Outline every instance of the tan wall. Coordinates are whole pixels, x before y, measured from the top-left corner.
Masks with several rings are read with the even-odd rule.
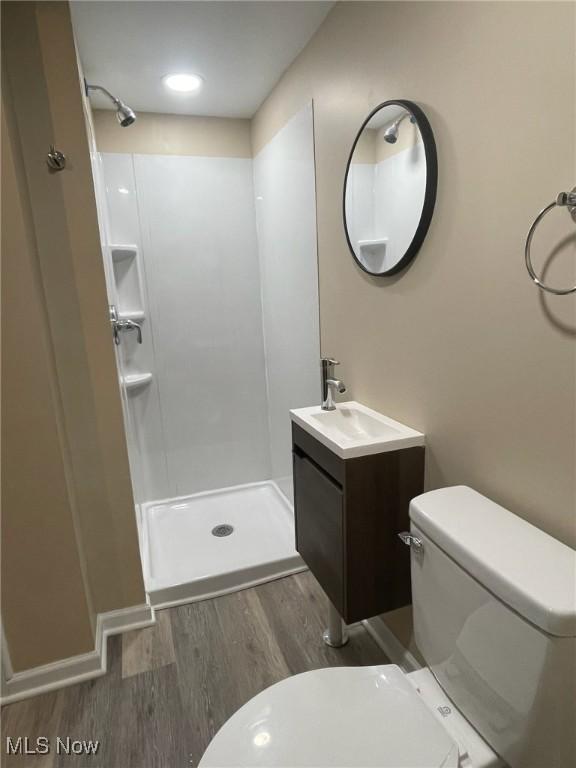
[[[343,361],[339,374],[349,386],[349,395],[427,434],[427,488],[463,483],[472,486],[567,543],[576,545],[575,504],[575,297],[544,297],[529,280],[523,264],[523,240],[534,214],[561,190],[574,184],[575,89],[573,65],[575,6],[568,3],[355,2],[338,4],[258,112],[253,122],[253,144],[260,148],[305,101],[314,98],[317,177],[322,352]],[[420,103],[432,125],[438,146],[439,166],[438,198],[431,228],[419,255],[405,273],[390,279],[371,278],[357,268],[347,248],[341,218],[342,182],[350,146],[363,119],[380,101],[404,97]],[[538,243],[538,250],[549,254],[554,242],[574,231],[565,212],[557,212],[552,227]],[[570,284],[574,277],[573,262],[565,252],[550,271],[550,278]]]
[[[376,151],[377,131],[370,129],[364,129],[358,140],[358,141],[354,150],[353,163],[356,164],[375,164],[377,161]]]
[[[6,123],[9,104],[4,87],[2,106],[2,370],[2,614],[14,668],[23,669],[93,649],[91,618],[77,543],[65,461],[57,383],[34,244],[31,235],[22,167],[17,168],[19,147]]]
[[[120,128],[113,110],[93,110],[93,116],[98,149],[102,152],[121,153],[185,155],[213,157],[230,157],[247,158],[251,156],[250,120],[204,117],[138,112],[136,122],[128,128]]]
[[[38,311],[43,316],[53,358],[60,413],[49,414],[55,403],[47,399],[43,404],[48,431],[60,419],[60,456],[54,454],[57,436],[46,433],[45,442],[34,433],[34,419],[26,417],[30,391],[45,378],[34,368],[39,349],[25,345],[9,347],[7,352],[18,356],[4,360],[3,374],[16,365],[22,378],[35,376],[26,386],[7,388],[4,412],[14,414],[8,439],[8,453],[19,450],[19,443],[9,444],[17,432],[21,441],[37,439],[33,450],[19,452],[19,460],[9,464],[8,495],[2,513],[10,528],[2,543],[4,625],[16,669],[86,651],[86,634],[64,632],[76,609],[78,622],[93,620],[96,613],[145,602],[116,368],[107,315],[107,304],[86,133],[68,4],[55,2],[10,2],[2,5],[4,70],[10,90],[14,122],[13,138],[22,159],[16,178],[21,199],[25,196],[30,215],[24,221],[27,238],[36,244],[35,264],[42,291],[23,279],[19,286],[22,305],[31,307],[30,328],[12,330],[11,317],[5,306],[4,320],[11,332],[35,335]],[[84,563],[87,616],[65,600],[71,590],[47,589],[46,573],[56,555],[60,558],[63,575],[78,588],[78,573],[66,563]],[[53,553],[48,538],[35,549],[22,544],[39,517],[62,543]],[[52,142],[68,156],[67,170],[50,174],[45,163],[46,152]],[[64,466],[68,482],[68,511],[63,493],[52,486],[48,467]],[[65,622],[53,645],[46,642],[45,615],[53,613],[52,623]],[[61,555],[60,548],[72,546],[72,522],[77,533],[77,551]],[[43,508],[26,503],[31,493],[43,500]],[[6,269],[20,256],[7,248]],[[6,570],[17,559],[24,561],[17,570]],[[7,243],[15,248],[16,234]]]

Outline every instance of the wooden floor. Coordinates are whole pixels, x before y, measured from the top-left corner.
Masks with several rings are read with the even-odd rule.
[[[325,666],[382,664],[388,661],[361,625],[352,629],[350,643],[342,649],[329,649],[322,641],[327,606],[325,597],[310,573],[306,572],[230,595],[157,612],[157,626],[109,639],[109,673],[101,678],[6,706],[2,711],[1,766],[120,768],[176,768],[196,765],[213,735],[234,711],[258,692],[290,675]],[[6,755],[6,736],[48,737],[55,743],[56,737],[101,741],[96,756],[39,755],[24,757]]]

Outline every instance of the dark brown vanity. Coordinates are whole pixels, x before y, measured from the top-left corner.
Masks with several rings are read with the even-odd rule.
[[[423,445],[410,446],[344,459],[293,421],[292,426],[296,536],[296,548],[345,622],[352,623],[411,603],[410,568],[410,552],[396,534],[409,529],[408,507],[411,499],[423,492],[425,449]]]

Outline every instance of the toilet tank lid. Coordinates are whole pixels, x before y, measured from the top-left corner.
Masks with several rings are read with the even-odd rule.
[[[410,518],[418,528],[473,577],[497,597],[529,621],[553,636],[576,637],[576,552],[572,549],[486,497],[466,486],[455,486],[425,493],[413,499],[410,505]]]

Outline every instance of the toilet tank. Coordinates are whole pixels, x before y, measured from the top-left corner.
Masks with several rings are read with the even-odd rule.
[[[426,493],[414,499],[410,504],[411,531],[424,543],[421,548],[412,547],[411,564],[415,641],[425,661],[454,704],[511,768],[568,768],[576,765],[576,552],[470,488],[459,486]]]

